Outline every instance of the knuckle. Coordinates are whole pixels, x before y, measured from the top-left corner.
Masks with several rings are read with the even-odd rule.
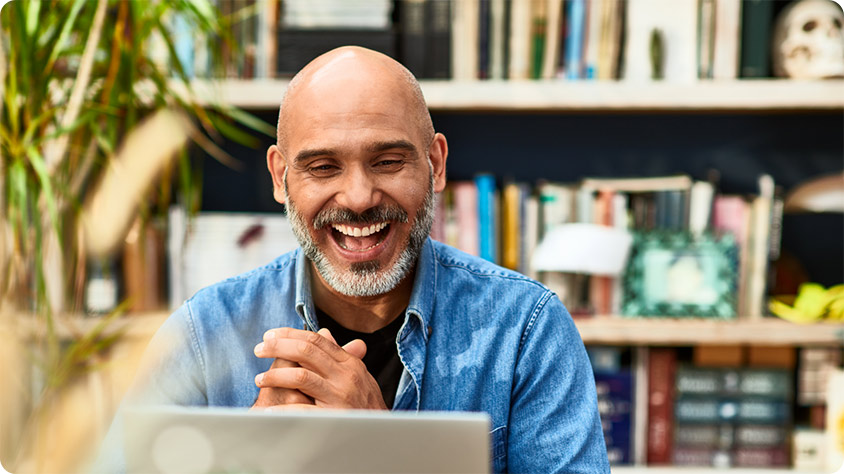
[[[293,379],[296,384],[300,386],[305,386],[309,384],[311,380],[311,376],[309,371],[303,368],[294,368],[293,371]]]
[[[313,345],[317,345],[323,337],[320,335],[316,333],[312,332],[307,332],[306,334],[305,341]]]
[[[296,347],[297,350],[300,355],[308,358],[313,356],[315,351],[315,347],[312,343],[305,341],[298,341]]]

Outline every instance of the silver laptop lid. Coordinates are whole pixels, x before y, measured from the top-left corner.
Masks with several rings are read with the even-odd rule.
[[[306,473],[408,473],[415,472],[438,473],[486,473],[490,471],[490,420],[486,414],[453,412],[397,412],[353,410],[345,411],[323,410],[287,412],[253,412],[230,408],[149,407],[129,409],[124,412],[127,471],[131,473]]]

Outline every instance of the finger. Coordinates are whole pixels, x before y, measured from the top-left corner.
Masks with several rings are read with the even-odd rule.
[[[329,329],[325,328],[321,328],[317,333],[329,340],[335,344],[337,344],[336,340],[334,339],[332,334],[331,334]]]
[[[276,358],[271,368],[280,368],[300,366],[318,373],[322,376],[326,376],[334,371],[338,371],[338,361],[323,350],[321,346],[309,341],[294,339],[281,338],[269,340],[259,345],[256,349],[256,354],[260,357],[272,357]],[[323,337],[315,333],[311,333],[314,338],[322,340],[329,344]]]
[[[344,362],[348,360],[350,355],[335,343],[317,333],[290,328],[279,328],[267,332],[265,335],[265,341],[259,344],[255,348],[255,353],[258,357],[267,358],[271,357],[276,358],[290,358],[278,352],[279,348],[283,348],[289,340],[301,341],[318,348],[328,356],[339,362]],[[303,349],[307,353],[311,353],[312,349]],[[302,362],[296,359],[291,359],[300,362]]]
[[[305,395],[301,392],[297,390],[266,387],[261,389],[255,402],[253,408],[267,407],[269,406],[289,404],[313,404],[314,402],[311,398]]]
[[[302,367],[272,369],[256,376],[255,382],[258,387],[273,387],[299,390],[304,394],[314,399],[319,399],[326,393],[328,388],[325,379],[312,371]]]
[[[346,352],[358,358],[359,359],[363,359],[367,351],[367,347],[364,341],[356,339],[351,341],[342,347]]]

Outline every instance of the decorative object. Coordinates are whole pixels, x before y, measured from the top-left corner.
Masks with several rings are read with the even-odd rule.
[[[635,235],[631,258],[625,277],[624,299],[622,311],[625,316],[641,316],[710,317],[728,319],[736,316],[736,299],[737,251],[734,239],[729,234],[717,238],[707,234],[696,238],[687,233],[675,232],[650,232]]]
[[[800,0],[788,5],[780,14],[776,23],[773,39],[773,65],[775,75],[797,79],[823,79],[844,77],[844,14],[840,5],[830,0]]]

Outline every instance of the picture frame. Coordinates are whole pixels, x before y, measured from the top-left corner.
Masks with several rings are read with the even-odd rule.
[[[622,314],[626,316],[697,317],[732,319],[736,317],[737,296],[738,252],[735,240],[730,234],[719,235],[705,234],[696,237],[687,232],[658,232],[636,233],[624,280]]]

